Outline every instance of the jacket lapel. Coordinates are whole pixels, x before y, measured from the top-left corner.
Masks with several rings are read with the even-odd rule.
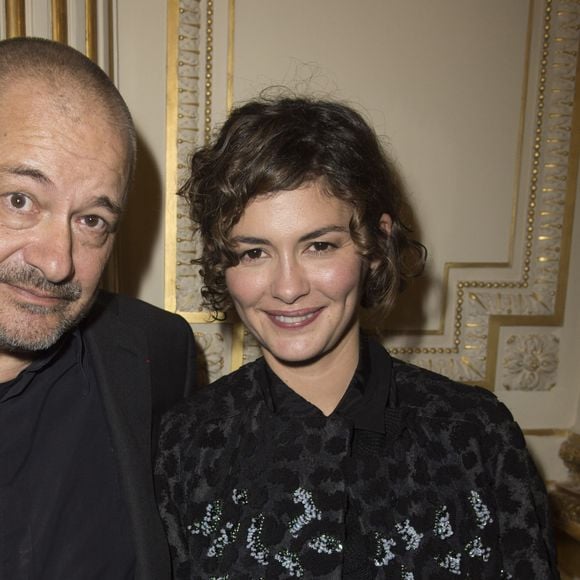
[[[110,305],[90,321],[84,332],[86,343],[102,398],[117,459],[133,533],[136,556],[136,578],[140,580],[159,580],[167,577],[169,567],[168,550],[155,503],[152,472],[151,447],[151,389],[148,362],[148,350],[146,338],[131,327],[123,323]]]

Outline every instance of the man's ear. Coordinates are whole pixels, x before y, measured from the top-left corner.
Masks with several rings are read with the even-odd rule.
[[[390,215],[386,213],[383,213],[380,218],[379,222],[379,226],[381,230],[388,235],[390,235],[392,231],[392,219]]]

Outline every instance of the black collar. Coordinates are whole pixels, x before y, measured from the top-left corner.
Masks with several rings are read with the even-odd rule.
[[[338,415],[353,423],[353,428],[385,434],[385,412],[387,407],[394,407],[396,403],[396,394],[392,384],[392,359],[380,344],[361,336],[359,362],[354,375],[343,397],[330,417]],[[264,363],[266,379],[265,395],[273,412],[297,416],[323,416],[322,412],[291,389]]]

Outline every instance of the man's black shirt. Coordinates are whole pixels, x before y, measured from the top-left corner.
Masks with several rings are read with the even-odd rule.
[[[77,330],[67,336],[57,345],[38,358],[15,379],[0,385],[0,580],[29,580],[126,580],[134,578],[135,555],[124,496],[122,492],[118,467],[99,390],[94,380],[90,362],[86,356],[81,333]]]

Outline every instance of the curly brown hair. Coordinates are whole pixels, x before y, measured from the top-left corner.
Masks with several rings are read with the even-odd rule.
[[[368,308],[380,306],[388,311],[408,278],[421,272],[425,262],[425,247],[409,237],[410,229],[402,222],[403,187],[392,162],[385,154],[375,133],[361,115],[350,107],[333,101],[283,97],[251,101],[233,110],[212,143],[200,149],[192,156],[189,177],[178,193],[190,201],[191,216],[201,236],[202,254],[196,262],[201,265],[204,284],[202,294],[205,304],[216,312],[228,310],[231,304],[225,280],[225,270],[236,265],[238,260],[229,240],[231,229],[238,221],[249,202],[258,196],[298,188],[309,183],[317,182],[325,192],[350,204],[354,208],[349,231],[363,259],[372,265],[364,282],[361,305]],[[387,234],[379,225],[380,218],[385,212],[392,218],[392,230]]]

